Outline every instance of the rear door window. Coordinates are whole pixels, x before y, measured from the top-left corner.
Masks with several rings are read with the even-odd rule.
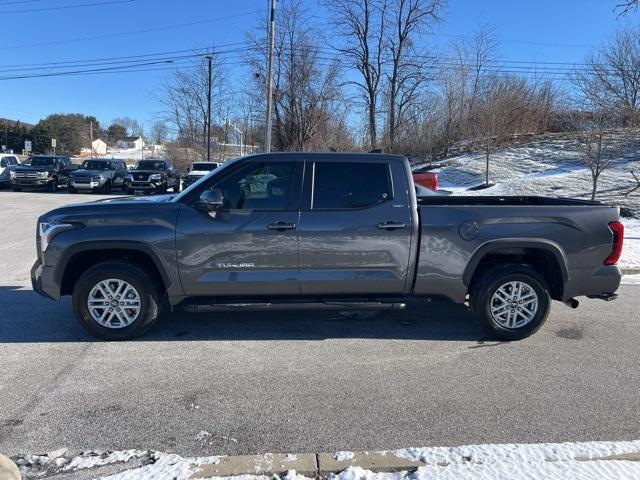
[[[314,179],[312,201],[312,209],[354,209],[371,207],[392,198],[392,194],[389,170],[387,163],[343,162],[316,162],[314,168]]]

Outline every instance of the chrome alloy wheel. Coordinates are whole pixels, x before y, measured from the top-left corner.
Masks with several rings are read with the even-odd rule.
[[[527,283],[520,281],[511,281],[500,286],[494,293],[491,298],[490,309],[491,315],[494,321],[504,328],[513,329],[521,328],[531,322],[534,318],[538,310],[538,296],[535,290]]]
[[[90,314],[94,321],[107,328],[116,329],[123,328],[134,322],[139,315],[141,310],[141,300],[138,291],[129,283],[120,279],[106,279],[95,284],[88,295],[87,306]]]

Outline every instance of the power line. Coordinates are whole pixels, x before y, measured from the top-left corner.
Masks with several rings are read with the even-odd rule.
[[[102,6],[115,4],[130,3],[137,1],[135,0],[111,0],[107,1],[99,2],[80,4],[68,5],[53,7],[49,7],[29,9],[14,10],[4,11],[0,11],[0,14],[27,13],[46,11],[59,10],[71,9],[88,7],[97,6]]]
[[[225,16],[211,18],[190,22],[150,28],[138,30],[93,36],[76,38],[72,39],[43,42],[5,47],[0,47],[0,51],[38,47],[64,44],[80,42],[125,36],[173,29],[220,21],[256,14],[256,11],[248,12]],[[133,0],[120,0],[123,1],[135,1]]]

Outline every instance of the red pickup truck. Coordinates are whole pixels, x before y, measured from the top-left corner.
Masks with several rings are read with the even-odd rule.
[[[414,183],[418,184],[426,188],[434,191],[438,191],[438,177],[437,172],[429,171],[432,168],[428,166],[421,166],[423,167],[418,167],[412,170],[412,174]]]

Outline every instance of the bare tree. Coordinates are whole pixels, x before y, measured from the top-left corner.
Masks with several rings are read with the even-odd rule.
[[[154,122],[151,128],[150,138],[153,142],[157,144],[161,144],[165,143],[168,139],[168,128],[166,122],[162,120],[157,120],[159,121]]]
[[[343,105],[341,101],[343,96],[339,83],[339,60],[323,57],[315,44],[323,34],[312,26],[311,18],[303,7],[302,0],[284,0],[280,6],[280,21],[276,30],[274,62],[274,136],[278,150],[306,150],[312,146],[323,146],[327,137],[327,133],[341,116]],[[265,43],[261,37],[250,37],[256,48],[248,60],[254,71],[259,72],[258,81],[262,80],[266,54]]]
[[[369,144],[371,148],[376,148],[378,144],[378,111],[381,89],[381,83],[384,71],[384,55],[386,47],[386,32],[388,0],[324,0],[331,11],[331,17],[336,28],[343,41],[341,45],[334,45],[335,49],[343,56],[345,62],[359,73],[360,79],[349,82],[356,86],[360,92],[359,96],[363,101],[367,114]]]
[[[393,0],[389,3],[387,46],[391,63],[388,74],[387,99],[387,114],[388,144],[390,151],[394,150],[397,130],[405,119],[407,112],[414,110],[419,98],[420,90],[427,77],[425,73],[427,66],[423,56],[419,55],[416,47],[417,37],[425,31],[429,22],[438,21],[446,0]]]
[[[637,26],[620,29],[602,48],[586,57],[586,67],[578,68],[575,75],[574,82],[584,96],[588,96],[597,91],[597,97],[590,99],[591,103],[599,102],[598,108],[605,108],[617,113],[625,125],[633,125],[637,120],[640,103],[640,30]]]
[[[155,94],[162,108],[165,122],[171,127],[176,138],[176,142],[183,151],[185,157],[194,158],[193,152],[197,159],[206,159],[207,126],[210,122],[214,125],[213,118],[224,119],[224,114],[230,103],[228,95],[227,75],[222,66],[220,57],[212,51],[206,54],[201,54],[186,68],[179,68],[166,77],[161,89]],[[207,117],[207,94],[208,70],[205,55],[213,56],[212,67],[213,88],[212,103],[212,120]]]
[[[616,125],[611,115],[602,109],[583,110],[574,114],[573,119],[574,135],[581,157],[582,163],[589,168],[592,180],[591,200],[595,199],[597,193],[598,183],[601,175],[619,159],[626,142],[625,133],[621,131],[616,132],[611,128]]]
[[[486,161],[485,174],[485,186],[490,186],[490,159],[495,149],[504,144],[517,129],[526,110],[528,104],[527,99],[530,93],[525,80],[512,77],[494,76],[486,80],[482,87],[478,89],[476,103],[470,126],[472,135],[482,146]]]
[[[620,3],[616,5],[615,10],[619,10],[619,16],[623,16],[632,11],[638,8],[640,4],[640,0],[625,0]]]

